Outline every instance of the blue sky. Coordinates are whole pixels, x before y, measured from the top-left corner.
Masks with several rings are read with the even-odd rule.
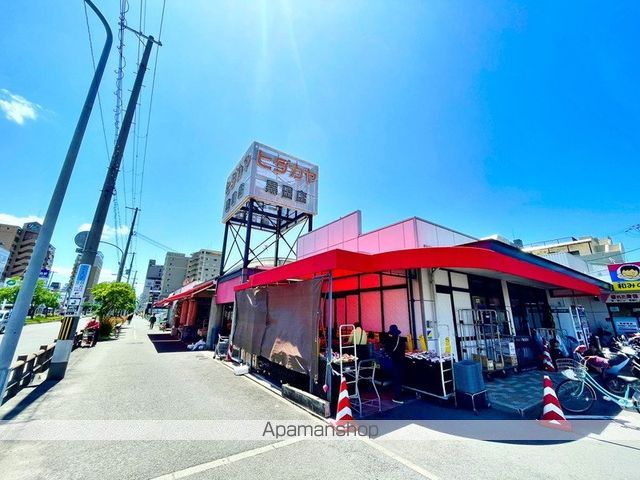
[[[141,204],[140,233],[183,252],[221,247],[223,227],[220,221],[226,176],[254,139],[320,165],[319,213],[316,226],[361,208],[365,231],[416,215],[479,237],[496,233],[530,242],[574,235],[612,235],[629,249],[640,248],[640,239],[623,231],[639,222],[637,193],[640,111],[639,3],[630,1],[602,2],[342,1],[168,1],[159,58],[141,199],[132,197],[134,176],[138,193],[141,179],[140,152],[137,170],[130,140],[124,166],[126,185],[119,184],[119,206]],[[89,83],[92,67],[82,1],[8,2],[0,19],[0,165],[4,182],[0,194],[0,220],[44,215]],[[96,103],[54,238],[59,279],[63,282],[75,256],[72,238],[81,226],[91,221],[108,160]],[[114,48],[101,90],[108,143],[112,145],[116,52]],[[135,37],[126,34],[125,102],[133,81],[137,52]],[[148,258],[164,259],[164,251],[138,240],[135,267],[142,277]],[[157,36],[162,0],[148,0],[146,32]],[[147,75],[139,125],[146,125],[152,74]],[[118,2],[97,1],[116,30]],[[99,25],[90,17],[96,56],[103,38]],[[129,25],[138,26],[139,1],[130,0]],[[116,271],[114,249],[105,246],[105,268]]]

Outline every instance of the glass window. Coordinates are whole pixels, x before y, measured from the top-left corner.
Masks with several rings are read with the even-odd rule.
[[[407,293],[405,289],[393,289],[383,291],[383,299],[385,326],[387,330],[391,324],[397,325],[401,332],[402,336],[406,336],[411,333],[410,328]]]
[[[381,309],[380,292],[376,291],[372,292],[365,292],[361,293],[361,306],[362,310],[361,315],[361,322],[364,329],[369,332],[379,332],[383,331],[382,322]]]

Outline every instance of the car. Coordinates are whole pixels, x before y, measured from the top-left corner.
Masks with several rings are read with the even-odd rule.
[[[12,310],[0,310],[0,334],[3,334],[7,325],[11,311]]]

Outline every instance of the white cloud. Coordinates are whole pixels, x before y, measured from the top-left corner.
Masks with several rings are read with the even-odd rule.
[[[72,267],[70,266],[55,266],[55,264],[52,268],[52,272],[58,276],[60,277],[55,279],[57,280],[55,281],[60,281],[64,284],[71,275],[72,271]]]
[[[0,213],[0,223],[5,224],[20,226],[22,226],[26,223],[32,222],[36,222],[43,223],[44,218],[33,215],[29,215],[22,217],[17,216],[10,214]]]
[[[0,89],[0,108],[4,113],[7,119],[16,123],[19,125],[24,125],[25,120],[35,120],[37,119],[42,108],[40,105],[34,103],[19,95],[17,95],[5,89]]]
[[[101,239],[108,241],[114,239],[117,233],[120,235],[127,235],[129,232],[129,227],[125,226],[122,226],[117,229],[105,223],[102,234]],[[84,223],[78,227],[78,232],[83,231],[89,231],[92,225],[88,223]]]

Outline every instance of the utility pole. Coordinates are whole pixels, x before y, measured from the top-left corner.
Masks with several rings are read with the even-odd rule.
[[[133,252],[132,255],[130,263],[129,268],[127,271],[127,278],[126,283],[129,283],[131,271],[132,271],[132,267],[136,252]]]
[[[134,213],[131,226],[128,235],[127,241],[125,247],[124,253],[119,266],[116,282],[121,282],[127,258],[128,258],[128,252],[133,234],[136,220],[139,209],[138,207],[133,208]]]
[[[132,284],[131,284],[134,289],[135,289],[136,282],[137,276],[138,271],[137,270],[134,272],[134,276]]]
[[[94,263],[104,226],[111,202],[132,122],[146,70],[153,43],[159,43],[150,35],[147,40],[123,120],[93,219],[91,228],[87,237],[69,301],[70,305],[77,303],[81,308],[81,299],[85,290],[90,271]],[[69,359],[81,312],[80,308],[74,308],[63,321],[56,344],[47,379],[59,380],[64,378]]]
[[[0,351],[0,405],[4,397],[9,371],[22,330],[27,312],[31,303],[41,268],[45,258],[74,167],[106,65],[112,44],[112,33],[106,20],[102,14],[90,0],[84,0],[99,18],[104,27],[106,34],[106,40],[98,64],[96,68],[79,118],[51,199],[17,298],[6,328]]]

